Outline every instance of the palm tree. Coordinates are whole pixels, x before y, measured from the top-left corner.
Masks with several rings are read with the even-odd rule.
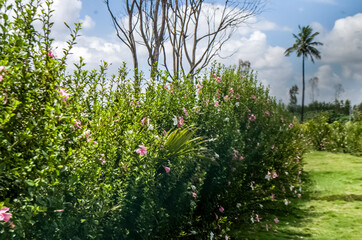
[[[319,33],[319,32],[312,33],[312,29],[309,25],[305,27],[302,27],[298,26],[300,31],[298,35],[298,36],[294,34],[293,35],[296,40],[296,41],[292,47],[288,48],[285,52],[285,56],[289,56],[289,54],[295,51],[297,52],[297,57],[303,56],[302,57],[302,70],[303,74],[302,78],[303,82],[302,95],[302,103],[301,122],[303,122],[304,106],[305,84],[305,70],[304,64],[305,58],[311,57],[310,58],[311,60],[314,64],[314,58],[319,59],[321,59],[320,52],[314,47],[320,45],[324,45],[320,42],[315,42],[314,39]]]

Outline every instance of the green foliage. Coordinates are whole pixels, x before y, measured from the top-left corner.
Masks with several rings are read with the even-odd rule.
[[[272,209],[289,209],[286,205],[300,194],[303,146],[299,124],[287,118],[287,112],[270,97],[266,88],[258,84],[254,74],[243,70],[213,65],[210,75],[190,79],[186,77],[167,84],[168,73],[159,75],[145,83],[140,94],[135,87],[134,81],[127,79],[127,69],[125,65],[120,68],[117,75],[107,76],[107,63],[103,61],[98,70],[84,71],[85,64],[81,58],[73,74],[66,74],[66,59],[76,40],[81,25],[76,24],[62,58],[55,57],[51,50],[53,40],[49,37],[51,25],[51,4],[47,1],[40,17],[36,17],[38,2],[32,0],[27,5],[17,0],[11,9],[16,14],[14,20],[8,20],[8,12],[2,13],[0,55],[0,66],[6,66],[0,73],[3,78],[0,84],[1,101],[0,129],[0,205],[9,207],[12,214],[11,220],[15,227],[2,222],[2,237],[10,239],[152,239],[205,238],[211,235],[224,238],[233,223],[239,221],[248,222],[258,214],[268,224],[274,217]],[[43,33],[35,31],[34,21],[41,21]],[[5,1],[0,1],[0,9],[4,8]],[[141,74],[138,79],[145,82]],[[289,191],[291,184],[296,188]]]
[[[303,125],[303,127],[306,133],[306,137],[309,143],[314,149],[318,150],[336,152],[342,152],[349,153],[357,155],[361,155],[362,149],[362,121],[350,122],[341,123],[336,121],[332,123],[328,123],[328,116],[327,114],[321,115],[313,120],[310,120]]]

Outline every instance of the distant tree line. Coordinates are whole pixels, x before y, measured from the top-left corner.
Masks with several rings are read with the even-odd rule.
[[[314,101],[308,105],[304,106],[304,113],[305,115],[304,120],[306,121],[314,118],[322,114],[328,115],[329,121],[331,123],[335,121],[343,122],[346,121],[357,121],[362,120],[362,103],[352,106],[351,101],[347,99],[348,100],[336,100],[333,102],[322,102]],[[302,106],[297,104],[291,101],[287,106],[288,111],[294,115],[299,119],[300,114]]]

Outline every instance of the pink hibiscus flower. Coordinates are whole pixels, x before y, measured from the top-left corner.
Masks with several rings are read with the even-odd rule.
[[[224,212],[224,208],[221,206],[220,205],[219,210],[222,214]]]
[[[254,122],[256,120],[256,116],[253,114],[251,114],[251,116],[249,118],[250,121]]]
[[[8,222],[12,216],[12,215],[9,211],[9,213],[6,212],[10,210],[8,209],[10,208],[4,207],[0,210],[0,221],[3,221]]]
[[[166,166],[164,166],[164,168],[167,174],[168,173],[170,172],[170,168]]]
[[[144,146],[144,143],[141,144],[143,145],[139,145],[140,149],[139,147],[136,151],[136,153],[140,154],[140,156],[144,156],[147,155],[147,147]]]
[[[183,123],[184,125],[184,120],[182,116],[180,116],[178,120],[177,126],[180,127],[182,127]]]

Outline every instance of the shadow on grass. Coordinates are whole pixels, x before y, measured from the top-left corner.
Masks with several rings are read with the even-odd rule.
[[[335,195],[325,196],[321,197],[313,198],[313,200],[320,200],[333,201],[340,200],[348,202],[358,201],[362,201],[362,195],[348,194],[346,195]]]
[[[272,224],[268,223],[269,231],[266,231],[265,223],[241,223],[237,225],[233,225],[235,229],[232,232],[232,239],[245,240],[253,239],[258,240],[258,239],[262,240],[266,239],[270,240],[283,239],[293,239],[308,238],[312,237],[311,233],[304,231],[308,229],[302,229],[304,222],[309,221],[309,219],[320,217],[321,214],[314,212],[313,209],[308,209],[303,206],[307,203],[308,199],[298,201],[295,207],[287,209],[289,211],[269,211],[270,215],[274,215],[279,216],[279,223],[275,224],[274,221]]]
[[[312,200],[316,193],[313,189],[314,184],[310,179],[309,173],[305,173],[303,177],[305,180],[303,188],[304,188],[303,197],[302,199],[293,199],[293,206],[286,206],[282,209],[274,209],[268,208],[268,204],[264,204],[264,210],[268,213],[265,219],[274,219],[277,215],[280,223],[269,222],[251,223],[247,221],[233,224],[232,234],[231,235],[232,239],[243,240],[263,240],[292,239],[307,239],[312,237],[312,233],[308,232],[308,228],[303,228],[306,222],[310,221],[311,219],[320,217],[322,214],[315,212],[313,208],[307,208],[306,204]],[[265,230],[268,223],[269,231]]]

